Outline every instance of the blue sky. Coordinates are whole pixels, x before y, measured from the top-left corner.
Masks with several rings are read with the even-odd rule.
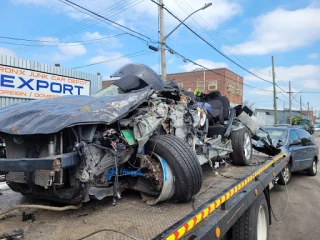
[[[22,41],[0,38],[0,54],[12,55],[22,58],[51,64],[58,63],[67,68],[80,67],[78,70],[93,73],[100,72],[106,80],[115,71],[126,63],[135,62],[147,64],[160,73],[159,60],[159,53],[148,50],[148,44],[158,46],[158,10],[156,5],[149,0],[75,0],[73,1],[95,12],[100,13],[116,22],[145,35],[152,39],[147,42],[133,37],[114,26],[95,19],[57,0],[8,0],[1,3],[0,18],[2,25],[0,36],[28,39],[37,41]],[[292,92],[320,92],[320,0],[271,1],[237,0],[164,0],[165,6],[182,20],[190,13],[207,3],[212,2],[212,6],[194,15],[186,23],[214,46],[229,57],[265,80],[271,81],[271,56],[274,56],[276,69],[276,81],[283,90],[288,91],[288,80],[292,81]],[[254,103],[258,107],[272,107],[272,85],[262,81],[238,67],[215,51],[182,26],[167,39],[167,44],[178,53],[209,68],[227,67],[244,78],[245,83],[268,91],[244,86],[244,99]],[[194,70],[197,66],[189,62],[184,62],[182,58],[176,55],[167,53],[167,72],[170,73]],[[320,110],[319,93],[302,93],[304,109],[310,101],[310,106]],[[170,31],[179,23],[165,12],[165,33]],[[284,103],[288,107],[288,95],[278,88],[278,104],[281,109]],[[293,108],[298,108],[299,94],[294,93]],[[103,63],[84,67],[80,66],[101,62],[108,61]]]

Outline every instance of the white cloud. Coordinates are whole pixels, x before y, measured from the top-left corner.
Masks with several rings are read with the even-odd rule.
[[[309,89],[320,89],[320,80],[307,80],[303,82],[303,87]]]
[[[107,37],[107,35],[103,35],[96,31],[97,32],[86,32],[84,35],[84,40],[93,40]]]
[[[279,8],[275,10],[262,15],[254,19],[254,28],[253,32],[247,41],[231,47],[235,48],[243,54],[248,55],[261,55],[278,52],[287,52],[299,48],[313,44],[320,39],[320,8],[309,6],[309,7],[292,11]],[[226,51],[230,50],[228,46],[224,46],[224,50]],[[236,51],[230,54],[237,54]]]
[[[76,42],[64,43],[59,42],[59,38],[47,37],[43,37],[38,39],[44,44],[42,45],[54,45],[58,48],[57,49],[56,51],[52,53],[48,53],[44,56],[40,55],[35,55],[38,56],[36,57],[42,59],[40,58],[46,59],[50,61],[54,61],[57,62],[69,60],[75,58],[73,57],[77,57],[85,55],[87,51],[85,47],[81,44]]]
[[[127,1],[127,5],[122,6],[122,9],[115,10],[110,11],[111,7],[115,8],[115,4],[120,5],[119,1],[115,0],[93,0],[89,1],[85,0],[78,0],[76,3],[81,6],[85,7],[95,12],[105,14],[105,16],[110,17],[121,11],[124,7],[128,7],[129,15],[126,11],[117,15],[118,19],[112,19],[121,24],[128,20],[137,24],[149,24],[155,26],[158,16],[158,6],[154,3],[150,1],[145,1],[140,4],[133,5],[132,2]],[[222,23],[230,19],[242,11],[241,5],[234,0],[211,0],[212,6],[196,14],[202,17],[209,25],[210,28],[215,29]],[[53,11],[62,12],[72,18],[77,19],[81,19],[90,17],[88,14],[82,13],[67,5],[57,1],[31,0],[10,0],[16,4],[21,4],[45,7]],[[209,1],[205,0],[185,0],[186,4],[182,4],[171,0],[164,0],[165,7],[166,7],[181,19],[183,19],[192,12],[204,6]],[[175,25],[178,21],[165,12],[165,23],[170,25]],[[149,21],[140,21],[143,19],[149,19]],[[150,18],[155,21],[150,22]],[[81,11],[85,11],[80,9]]]
[[[196,14],[202,18],[208,23],[210,28],[215,29],[222,23],[230,19],[242,11],[241,5],[231,0],[212,0],[212,6],[208,8],[197,13]],[[190,0],[185,0],[186,4],[182,4],[177,1],[168,0],[164,0],[164,5],[180,19],[182,20],[188,15],[192,12],[204,6],[209,1],[205,0],[196,0],[198,1]],[[139,5],[134,7],[136,12],[140,15],[148,15],[154,18],[158,18],[158,7],[154,3],[150,1],[145,1],[143,8]],[[165,23],[169,25],[177,25],[177,20],[170,16],[165,11]],[[189,20],[185,23],[194,23]]]
[[[319,79],[320,75],[320,65],[292,65],[294,66],[285,67],[281,66],[279,67],[275,67],[275,70],[276,82],[286,82],[290,81],[293,82],[291,83],[300,81],[299,82],[303,83],[302,87],[306,87],[305,85],[305,81],[314,81],[314,79]],[[271,76],[267,77],[264,76],[266,76],[266,72],[271,72],[271,65],[270,67],[258,69],[250,69],[259,76],[262,76],[267,80],[271,81]],[[262,82],[259,79],[251,75],[247,75],[243,77],[245,81],[249,81]]]
[[[214,62],[210,60],[204,59],[199,59],[195,61],[198,64],[210,69],[225,68],[229,67],[228,66],[226,63],[220,62]],[[200,67],[192,63],[188,63],[183,65],[178,66],[178,68],[183,69],[185,71],[192,71]]]
[[[13,51],[6,48],[4,48],[0,47],[0,55],[13,56],[15,57],[16,55],[17,54]]]
[[[41,44],[46,45],[57,45],[59,43],[59,39],[54,37],[43,37],[39,38],[39,41],[41,41]]]
[[[104,54],[96,56],[97,57],[90,58],[88,62],[89,64],[96,63],[104,61],[103,66],[107,68],[108,71],[113,71],[117,70],[121,67],[126,64],[131,63],[131,60],[128,58],[123,56],[123,54],[119,52],[105,52]]]
[[[310,59],[316,59],[320,56],[319,55],[318,53],[311,53],[313,54],[309,54],[307,57]]]
[[[62,54],[63,54],[68,57],[72,57],[81,56],[85,54],[86,52],[86,48],[82,45],[78,43],[74,42],[76,43],[60,43],[58,46],[58,47]]]

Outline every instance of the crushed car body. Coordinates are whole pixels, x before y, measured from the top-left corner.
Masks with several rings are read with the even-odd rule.
[[[32,101],[14,105],[0,109],[0,133],[6,147],[6,158],[0,158],[0,172],[6,174],[6,181],[13,190],[21,193],[73,204],[89,201],[92,197],[99,200],[109,196],[114,198],[114,202],[121,197],[121,192],[127,189],[138,191],[146,203],[153,205],[159,202],[169,200],[180,202],[190,201],[200,190],[202,182],[202,174],[201,165],[209,163],[212,168],[218,156],[229,155],[234,163],[240,165],[247,165],[251,163],[252,152],[251,137],[259,127],[250,117],[252,113],[249,109],[240,105],[234,108],[230,108],[229,100],[217,91],[203,96],[199,101],[177,87],[174,81],[164,83],[154,71],[145,65],[129,63],[112,75],[121,78],[112,85],[93,96],[71,96]],[[281,151],[264,141],[265,146],[259,146],[258,150],[267,152],[271,155],[275,155]]]

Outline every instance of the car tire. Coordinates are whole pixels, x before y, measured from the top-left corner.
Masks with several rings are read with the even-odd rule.
[[[173,195],[172,200],[178,202],[187,202],[192,200],[194,195],[200,191],[202,184],[203,179],[201,166],[195,154],[192,150],[189,145],[178,138],[172,135],[159,135],[161,136],[152,137],[147,143],[145,147],[146,154],[149,154],[153,152],[158,155],[165,160],[172,170],[173,175],[174,179],[174,188],[175,190]]]
[[[286,185],[290,182],[291,176],[291,169],[290,164],[287,164],[279,174],[278,176],[279,176],[278,184],[281,185]]]
[[[232,240],[264,240],[269,239],[269,232],[270,228],[269,223],[269,208],[265,196],[262,192],[251,206],[244,212],[232,227]]]
[[[243,166],[247,166],[251,164],[252,156],[252,144],[250,132],[248,128],[246,127],[245,127],[237,131],[232,132],[231,135],[231,142],[233,151],[230,155],[231,158],[234,164]]]
[[[307,170],[307,175],[312,176],[316,176],[317,174],[317,161],[315,158],[312,163],[312,166],[308,169]]]

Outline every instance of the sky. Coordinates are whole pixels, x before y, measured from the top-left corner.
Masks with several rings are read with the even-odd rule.
[[[244,78],[244,100],[253,103],[256,107],[273,108],[271,56],[274,56],[275,72],[277,86],[278,108],[289,107],[288,85],[290,80],[293,94],[292,107],[298,109],[301,94],[304,110],[308,106],[320,111],[320,0],[279,0],[275,1],[235,0],[164,0],[165,7],[181,20],[186,18],[189,14],[211,2],[211,6],[194,14],[186,21],[187,25],[213,46],[205,43],[185,27],[181,26],[166,40],[166,44],[173,52],[167,52],[167,73],[172,73],[196,70],[199,66],[185,60],[189,59],[209,69],[226,67]],[[1,24],[0,43],[0,54],[51,64],[60,63],[61,67],[74,68],[80,71],[92,73],[101,73],[104,79],[108,80],[110,75],[126,63],[143,63],[153,68],[157,73],[161,74],[160,63],[160,52],[151,51],[148,46],[159,47],[159,25],[157,5],[150,0],[71,0],[74,2],[113,21],[97,19],[83,10],[66,4],[61,0],[1,0],[0,17]],[[165,35],[178,25],[179,21],[165,11],[164,18]],[[212,46],[224,55],[219,54]]]

